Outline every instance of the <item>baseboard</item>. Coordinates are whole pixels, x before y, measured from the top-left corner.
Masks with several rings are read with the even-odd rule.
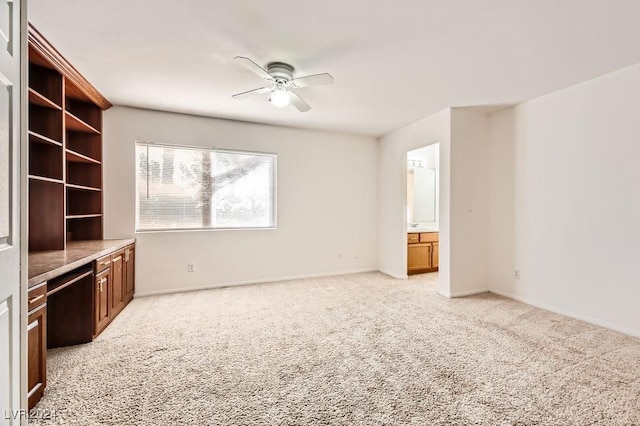
[[[636,330],[621,326],[580,314],[563,309],[556,306],[547,304],[499,290],[493,289],[489,289],[490,292],[502,296],[539,308],[562,315],[583,321],[595,325],[613,330],[625,334],[640,338],[640,330]]]
[[[401,275],[396,274],[388,271],[386,270],[379,269],[378,271],[394,278],[399,279],[408,279],[408,275],[407,274]]]
[[[483,293],[485,293],[491,291],[487,288],[483,288],[485,289],[479,289],[471,290],[460,292],[452,293],[440,290],[438,290],[438,294],[447,298],[456,298],[468,296]]]
[[[363,269],[359,270],[353,270],[340,272],[312,274],[293,276],[289,276],[274,278],[254,280],[250,280],[233,282],[213,284],[201,286],[197,286],[182,288],[170,289],[142,292],[137,292],[134,294],[134,298],[177,293],[215,289],[239,286],[246,285],[271,283],[283,281],[288,281],[300,279],[327,277],[360,273],[371,272],[377,272],[377,269]]]

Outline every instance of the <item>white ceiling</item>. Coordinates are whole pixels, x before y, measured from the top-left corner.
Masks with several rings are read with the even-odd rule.
[[[451,106],[500,105],[521,102],[598,76],[640,62],[640,1],[636,0],[313,0],[187,0],[183,1],[135,0],[28,0],[29,19],[112,103],[264,123],[340,131],[378,136]],[[295,66],[299,75],[329,72],[335,77],[335,85],[301,89],[301,93],[313,110],[303,114],[291,107],[277,109],[263,99],[233,100],[231,94],[259,87],[264,81],[232,60],[237,55],[249,56],[261,65],[271,61],[285,61]]]

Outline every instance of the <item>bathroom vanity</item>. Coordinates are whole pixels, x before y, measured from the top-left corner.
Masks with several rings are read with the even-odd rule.
[[[407,237],[408,246],[407,251],[407,272],[409,275],[413,274],[438,271],[439,261],[439,232],[408,232]]]

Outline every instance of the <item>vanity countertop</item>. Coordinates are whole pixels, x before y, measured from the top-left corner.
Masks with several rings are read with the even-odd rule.
[[[407,229],[407,233],[424,233],[435,232],[439,232],[438,228],[432,227],[417,227],[415,228],[409,228]]]

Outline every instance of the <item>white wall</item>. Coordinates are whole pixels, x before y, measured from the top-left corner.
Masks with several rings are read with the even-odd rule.
[[[453,108],[426,118],[384,136],[379,142],[379,225],[379,266],[381,271],[398,278],[406,278],[406,152],[428,145],[439,142],[439,229],[440,237],[439,293],[449,297],[456,297],[488,290],[488,252],[487,248],[488,230],[488,172],[489,120],[486,114],[468,109]]]
[[[115,106],[104,114],[104,174],[105,238],[137,237],[137,259],[136,282],[138,295],[160,292],[251,282],[261,282],[291,277],[341,273],[377,269],[377,139],[350,135],[263,125]],[[135,140],[272,152],[278,153],[278,230],[161,232],[135,234],[135,163],[134,144]],[[187,273],[187,262],[195,263],[197,272]]]
[[[450,113],[448,109],[386,135],[380,139],[378,154],[378,264],[381,271],[398,278],[407,278],[407,260],[406,256],[407,230],[406,196],[407,152],[427,145],[440,143],[440,171],[439,182],[440,220],[439,224],[440,234],[440,267],[439,284],[442,292],[449,293],[449,283],[449,163]]]
[[[450,292],[449,296],[461,296],[489,290],[488,275],[488,265],[489,257],[487,248],[489,219],[488,188],[489,179],[488,174],[489,119],[486,114],[466,108],[453,108],[451,112],[450,215]]]
[[[490,120],[490,270],[491,290],[555,311],[640,336],[640,113],[638,107],[640,96],[640,64],[519,105],[514,108],[494,114]],[[513,269],[520,269],[521,279],[513,279]]]

